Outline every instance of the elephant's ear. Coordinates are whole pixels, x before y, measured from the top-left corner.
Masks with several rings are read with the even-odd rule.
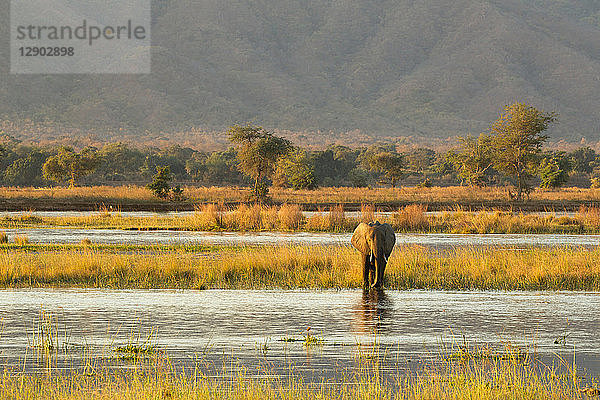
[[[368,225],[364,223],[360,223],[355,230],[352,237],[351,242],[354,247],[362,253],[365,254],[369,253],[370,249],[367,242],[367,235],[370,229],[372,229]]]
[[[385,232],[384,238],[385,242],[384,246],[384,250],[386,254],[386,257],[389,257],[391,253],[396,242],[396,238],[393,229],[389,224],[385,223],[381,227]]]

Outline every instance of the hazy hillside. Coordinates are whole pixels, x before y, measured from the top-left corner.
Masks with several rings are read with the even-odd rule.
[[[518,100],[561,113],[561,123],[552,133],[554,137],[600,139],[600,4],[592,0],[333,0],[162,0],[155,3],[153,35],[153,74],[146,76],[8,76],[7,48],[1,49],[3,71],[0,80],[0,114],[11,119],[25,118],[44,119],[81,128],[126,128],[130,130],[176,130],[191,126],[217,130],[239,122],[252,121],[271,128],[295,130],[362,130],[372,134],[407,136],[444,137],[485,129],[504,104]],[[9,17],[2,15],[0,31],[5,35]]]

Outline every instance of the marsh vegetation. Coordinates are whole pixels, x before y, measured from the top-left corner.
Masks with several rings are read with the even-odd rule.
[[[65,287],[130,288],[254,289],[277,288],[283,289],[302,288],[359,288],[363,284],[358,253],[350,247],[308,246],[205,247],[188,246],[142,247],[128,246],[126,251],[117,251],[109,246],[52,246],[48,247],[31,245],[24,247],[6,245],[0,252],[0,287]],[[395,248],[386,270],[385,287],[391,289],[432,289],[455,290],[465,289],[504,290],[600,290],[600,248],[537,248],[525,249],[463,248],[435,251],[416,246]]]
[[[598,390],[581,383],[574,371],[567,373],[550,370],[540,370],[518,360],[511,359],[492,362],[475,362],[451,365],[448,372],[432,370],[413,376],[398,376],[390,382],[383,381],[379,375],[377,364],[365,365],[362,370],[340,382],[330,382],[316,387],[304,382],[301,377],[292,376],[284,381],[272,378],[260,378],[248,377],[242,373],[232,378],[208,376],[193,370],[189,375],[168,368],[168,363],[159,363],[155,366],[141,367],[115,372],[100,370],[90,376],[84,373],[74,373],[67,375],[43,375],[23,376],[19,373],[6,371],[0,377],[0,397],[17,400],[38,398],[62,400],[79,399],[178,399],[185,400],[232,399],[280,399],[289,400],[312,399],[332,400],[389,399],[499,399],[554,399],[579,398],[588,391],[594,395]]]
[[[41,216],[33,214],[9,215],[0,218],[0,227],[9,228],[44,227],[57,227],[136,230],[216,231],[221,232],[275,231],[338,232],[352,232],[359,223],[377,220],[391,225],[397,233],[426,233],[501,234],[521,233],[526,234],[593,234],[600,233],[600,208],[581,207],[577,213],[562,215],[554,213],[531,214],[492,210],[488,211],[470,212],[459,209],[429,214],[425,205],[414,205],[403,207],[391,212],[384,212],[372,205],[362,205],[359,213],[348,214],[341,205],[306,214],[300,205],[285,204],[281,206],[241,205],[234,208],[212,203],[197,207],[194,213],[164,215],[156,214],[149,216],[133,216],[105,210],[80,216]]]

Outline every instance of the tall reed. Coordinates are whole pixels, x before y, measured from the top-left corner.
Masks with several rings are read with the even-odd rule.
[[[278,217],[279,227],[286,230],[299,230],[304,220],[301,207],[298,205],[283,204],[279,209],[277,213]]]
[[[393,213],[391,220],[393,227],[400,231],[428,231],[430,227],[430,221],[426,214],[427,207],[422,205],[410,205],[399,209],[397,212]]]
[[[365,223],[369,223],[374,221],[375,219],[375,208],[373,204],[362,204],[361,206],[360,217],[360,221]]]
[[[307,383],[292,370],[287,378],[277,378],[266,368],[264,377],[247,376],[243,371],[228,375],[223,372],[206,374],[198,368],[188,371],[178,371],[166,360],[158,359],[147,365],[140,363],[134,364],[135,368],[112,370],[99,365],[91,373],[75,371],[69,374],[46,374],[28,375],[5,369],[0,378],[0,398],[16,400],[35,399],[78,400],[135,400],[166,399],[195,400],[245,400],[249,399],[282,400],[301,400],[308,399],[331,400],[389,400],[393,399],[408,400],[469,400],[473,399],[490,400],[494,399],[547,400],[586,398],[585,393],[590,393],[593,398],[597,389],[582,384],[574,369],[538,368],[533,364],[523,362],[518,359],[510,358],[493,361],[475,361],[463,363],[454,363],[445,368],[431,368],[418,373],[391,373],[387,380],[380,371],[380,366],[377,362],[361,365],[356,372],[336,380],[314,384]]]
[[[576,216],[576,217],[584,226],[593,230],[600,230],[600,207],[593,207],[581,206]]]
[[[217,230],[225,227],[225,217],[227,210],[223,202],[216,204],[214,203],[204,204],[200,206],[196,206],[194,214],[195,221],[198,227],[205,227],[212,228]]]
[[[329,214],[329,229],[336,231],[342,230],[345,226],[346,218],[343,205],[339,204],[336,206],[330,207]]]

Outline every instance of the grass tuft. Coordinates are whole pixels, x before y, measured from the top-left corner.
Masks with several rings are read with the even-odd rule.
[[[15,235],[13,240],[16,245],[19,246],[24,246],[29,244],[30,243],[29,238],[25,235]]]
[[[277,213],[278,217],[279,227],[285,230],[295,231],[300,230],[304,219],[302,212],[302,208],[298,205],[283,204],[279,209]]]

